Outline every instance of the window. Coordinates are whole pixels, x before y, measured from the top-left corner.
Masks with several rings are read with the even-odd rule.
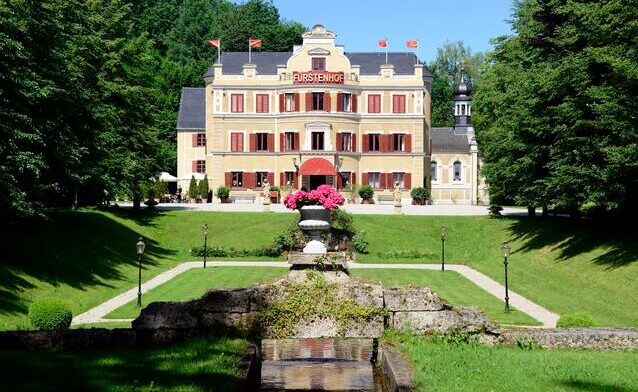
[[[291,151],[295,149],[294,141],[295,135],[295,133],[291,132],[286,132],[284,138],[285,136],[284,143],[284,150],[287,151]]]
[[[206,137],[205,133],[198,133],[196,136],[196,146],[198,147],[202,147],[206,146]]]
[[[341,150],[344,151],[351,151],[351,142],[352,134],[350,133],[341,133]]]
[[[268,173],[266,172],[256,172],[256,186],[259,187],[263,186],[266,180],[267,183],[267,181]]]
[[[259,113],[268,113],[269,111],[269,95],[267,94],[257,94],[256,97],[256,112]]]
[[[462,166],[461,162],[457,160],[453,164],[453,180],[456,181],[461,181],[461,170]]]
[[[296,110],[295,99],[294,93],[285,93],[285,111],[288,112],[292,112]]]
[[[393,144],[392,144],[394,152],[395,151],[405,151],[405,134],[393,134],[392,136],[393,140]]]
[[[312,150],[323,150],[324,148],[324,132],[312,132],[311,136],[312,146]]]
[[[268,151],[268,133],[257,133],[256,136],[257,145],[256,147],[257,151]]]
[[[197,160],[196,163],[195,168],[197,173],[205,173],[206,169],[206,164],[205,160]]]
[[[231,151],[234,152],[241,152],[244,150],[243,137],[243,133],[231,133]]]
[[[345,112],[350,112],[352,111],[351,104],[352,98],[351,94],[347,93],[343,93],[342,95],[341,93],[341,99],[340,106],[342,111]]]
[[[438,165],[436,161],[431,161],[431,180],[434,181],[438,181],[437,176],[437,165]]]
[[[405,183],[404,181],[405,177],[405,173],[392,173],[393,183],[390,185],[393,187],[398,183],[400,187],[401,188],[405,188]]]
[[[368,143],[369,141],[368,150],[371,151],[380,151],[380,135],[378,134],[369,134],[368,137]]]
[[[381,111],[381,95],[368,95],[368,113],[380,113]]]
[[[341,180],[341,187],[342,189],[347,188],[350,184],[351,176],[351,172],[341,172],[339,173]]]
[[[324,110],[324,93],[322,92],[313,92],[312,95],[312,110]]]
[[[293,187],[295,187],[295,172],[285,172],[284,178],[285,180],[285,185]]]
[[[312,71],[325,71],[326,67],[326,59],[324,58],[313,57],[312,60]]]
[[[244,98],[243,94],[231,94],[231,112],[237,113],[239,112],[243,112],[244,110]]]
[[[393,113],[406,113],[406,96],[404,95],[393,95]]]
[[[465,115],[465,105],[461,105],[461,115]]]
[[[368,183],[372,188],[376,189],[380,189],[380,173],[376,172],[369,172],[368,175]]]
[[[241,172],[231,172],[231,176],[232,180],[231,185],[232,183],[232,188],[241,188],[243,183],[243,173]]]

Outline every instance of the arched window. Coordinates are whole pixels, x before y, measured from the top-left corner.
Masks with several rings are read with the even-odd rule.
[[[462,166],[460,160],[459,162],[458,160],[453,163],[453,180],[456,181],[461,181],[461,170]]]
[[[437,181],[437,162],[435,161],[431,161],[431,181]]]
[[[465,104],[461,105],[461,115],[465,115],[465,105],[463,105]]]

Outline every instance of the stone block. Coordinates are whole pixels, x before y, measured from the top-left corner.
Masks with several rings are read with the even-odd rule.
[[[401,354],[398,349],[386,343],[381,343],[380,351],[380,360],[379,362],[388,385],[389,392],[412,392],[416,390],[412,382],[414,376],[414,372],[410,364]]]
[[[382,287],[378,285],[364,284],[351,284],[339,286],[339,297],[348,300],[353,300],[359,305],[364,307],[383,308],[384,304],[383,291]]]
[[[184,329],[197,328],[199,322],[191,302],[153,302],[143,309],[139,317],[132,322],[133,329],[157,329],[161,328]]]
[[[248,312],[250,309],[250,289],[240,288],[241,289],[216,290],[212,290],[206,293],[198,302],[196,306],[203,312],[224,313],[237,313]]]
[[[459,307],[452,310],[434,311],[402,312],[393,312],[390,319],[390,325],[397,329],[409,331],[418,334],[425,334],[455,332],[462,332],[475,334],[482,333],[494,334],[495,335],[500,333],[499,327],[486,317],[480,310],[473,308],[465,308]]]
[[[193,329],[143,329],[137,331],[137,346],[149,346],[151,347],[156,346],[168,345],[194,338],[200,334],[200,331]]]
[[[207,330],[213,332],[217,331],[221,332],[230,330],[243,329],[242,318],[242,313],[203,313],[201,319],[201,326]]]
[[[371,320],[360,322],[352,322],[345,328],[344,337],[356,337],[377,338],[383,335],[385,326],[384,325],[384,317],[380,315],[376,316]]]
[[[437,311],[446,309],[450,309],[450,306],[439,298],[438,295],[427,288],[383,288],[383,294],[385,305],[390,311]]]
[[[61,341],[62,334],[49,331],[8,331],[4,332],[0,332],[0,350],[38,350],[51,348]]]
[[[92,329],[80,329],[70,330],[64,333],[63,339],[65,348],[79,349],[94,348],[105,348],[134,347],[136,344],[136,332],[132,329],[111,329],[94,328]]]

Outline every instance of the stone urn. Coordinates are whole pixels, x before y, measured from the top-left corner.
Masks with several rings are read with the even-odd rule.
[[[304,206],[299,209],[301,215],[301,219],[298,226],[305,232],[309,233],[309,240],[303,250],[303,253],[318,254],[327,254],[327,249],[321,240],[321,233],[330,229],[330,218],[329,211],[322,206],[312,205],[308,206]]]

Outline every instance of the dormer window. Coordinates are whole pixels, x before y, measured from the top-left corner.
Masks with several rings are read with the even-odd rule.
[[[326,69],[326,59],[322,57],[313,57],[312,60],[312,71],[325,71]]]

